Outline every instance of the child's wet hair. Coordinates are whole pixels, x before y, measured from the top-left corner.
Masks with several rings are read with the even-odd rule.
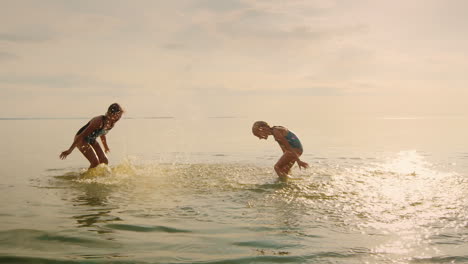
[[[257,121],[253,124],[252,128],[252,132],[255,136],[256,135],[256,131],[261,128],[268,128],[270,127],[268,123],[264,121]]]
[[[108,113],[112,113],[112,114],[116,113],[123,112],[123,110],[119,104],[118,103],[114,103],[110,105],[108,109]]]

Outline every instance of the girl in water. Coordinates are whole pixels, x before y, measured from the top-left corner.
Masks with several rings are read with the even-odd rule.
[[[121,117],[123,113],[123,110],[119,104],[115,103],[110,105],[106,114],[92,118],[89,122],[78,131],[70,148],[60,154],[60,158],[64,159],[77,147],[83,155],[87,158],[90,163],[90,168],[93,168],[102,163],[108,164],[106,153],[110,151],[106,140],[106,133],[113,128],[115,124]],[[100,138],[104,147],[104,152],[100,145],[97,141],[97,137],[101,137]]]
[[[269,135],[273,135],[274,139],[278,142],[283,152],[282,156],[275,165],[274,168],[278,176],[282,179],[286,179],[291,169],[296,161],[299,167],[300,168],[306,168],[310,166],[307,163],[300,160],[300,156],[302,155],[303,151],[302,144],[294,133],[290,131],[286,128],[281,126],[276,126],[270,127],[267,122],[262,121],[258,121],[253,124],[252,131],[254,135],[260,139],[267,139]]]

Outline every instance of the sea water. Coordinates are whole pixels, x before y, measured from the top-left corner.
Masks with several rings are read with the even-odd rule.
[[[110,164],[88,171],[85,158],[76,150],[65,160],[59,160],[59,154],[70,146],[74,133],[88,120],[74,119],[0,119],[2,139],[0,197],[0,262],[6,263],[468,263],[468,144],[466,140],[468,119],[464,117],[434,117],[364,117],[302,120],[272,120],[272,125],[285,125],[299,136],[305,149],[302,159],[310,164],[310,169],[301,170],[295,165],[288,181],[279,181],[272,167],[282,153],[274,140],[259,140],[251,134],[252,119],[246,117],[182,119],[174,118],[122,119],[108,135]]]

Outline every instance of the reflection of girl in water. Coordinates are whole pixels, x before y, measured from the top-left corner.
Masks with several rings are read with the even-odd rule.
[[[90,162],[90,168],[93,168],[102,163],[108,164],[106,153],[110,151],[106,140],[106,133],[113,128],[115,124],[121,117],[123,113],[123,110],[119,104],[115,103],[110,105],[106,114],[92,118],[89,122],[78,131],[70,148],[60,154],[60,159],[65,159],[74,149],[76,146]],[[104,152],[100,145],[97,141],[97,137],[101,137],[100,138],[104,147]]]

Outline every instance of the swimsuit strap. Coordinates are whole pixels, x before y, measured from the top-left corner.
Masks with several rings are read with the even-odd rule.
[[[105,125],[106,116],[104,115],[102,115],[102,125],[100,129],[104,129]]]

